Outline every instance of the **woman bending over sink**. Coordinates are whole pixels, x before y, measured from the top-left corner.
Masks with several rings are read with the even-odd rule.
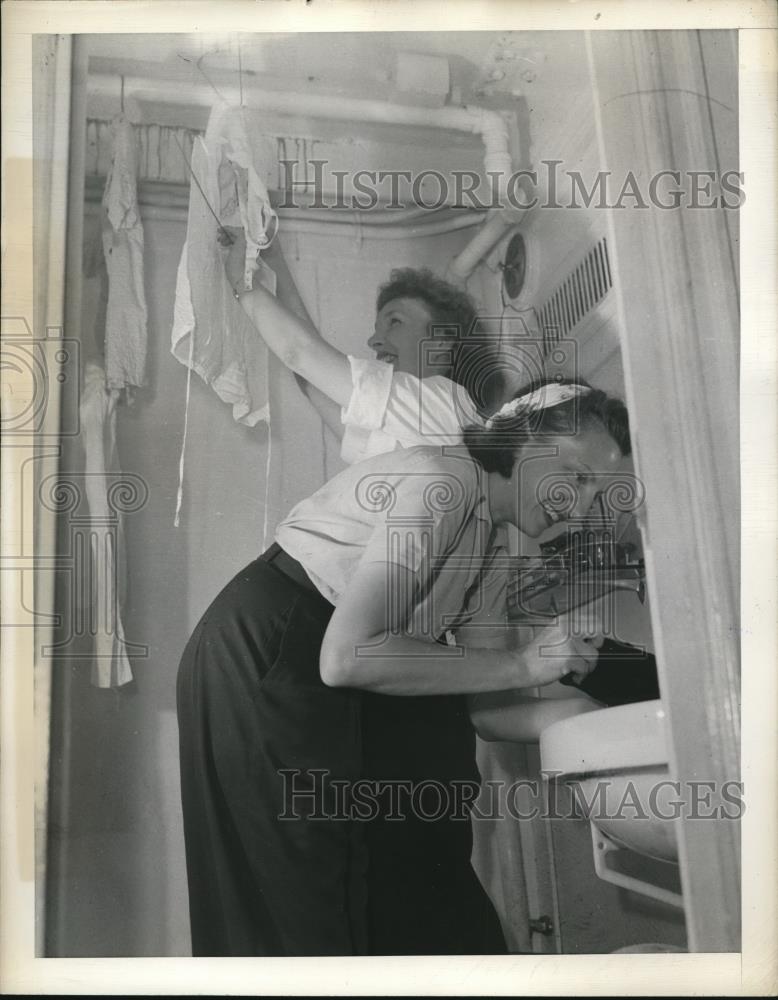
[[[518,649],[492,648],[489,631],[505,629],[506,558],[503,534],[508,524],[534,539],[561,518],[551,499],[563,481],[576,496],[566,516],[583,517],[607,474],[615,474],[631,446],[624,404],[583,383],[549,382],[519,395],[484,425],[469,426],[458,448],[414,447],[383,454],[348,468],[295,508],[278,528],[275,544],[235,576],[206,611],[183,653],[178,679],[182,790],[194,955],[484,954],[505,951],[499,921],[469,862],[472,844],[469,813],[456,789],[478,786],[474,722],[487,733],[494,694],[553,684],[570,673],[583,677],[595,663],[597,649],[586,637],[572,635],[563,619],[542,629]]]

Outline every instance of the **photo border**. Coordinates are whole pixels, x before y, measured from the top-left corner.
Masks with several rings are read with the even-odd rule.
[[[434,31],[445,23],[448,30],[568,30],[735,28],[740,30],[740,143],[746,200],[741,210],[741,363],[743,766],[747,808],[743,820],[743,952],[730,955],[689,954],[411,958],[219,959],[191,958],[34,958],[33,774],[29,762],[34,759],[32,636],[21,629],[2,644],[0,679],[0,837],[0,987],[4,992],[64,994],[135,993],[188,994],[549,995],[606,995],[616,990],[627,995],[752,995],[776,990],[778,962],[776,907],[778,824],[773,800],[778,756],[776,658],[776,454],[776,272],[776,79],[778,67],[775,6],[768,2],[689,2],[685,0],[546,2],[384,2],[277,0],[234,2],[89,2],[9,0],[3,4],[3,315],[32,316],[32,118],[30,105],[32,33],[173,32],[222,33],[229,31]],[[3,510],[3,552],[14,551],[22,513],[10,503]],[[12,498],[13,464],[6,466],[5,444],[3,498]],[[4,607],[16,598],[4,582]]]

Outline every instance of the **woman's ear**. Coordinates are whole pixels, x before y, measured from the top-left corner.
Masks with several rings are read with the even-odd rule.
[[[432,337],[426,342],[425,347],[428,361],[436,366],[440,364],[441,367],[446,366],[452,371],[456,368],[459,351],[459,346],[456,340],[450,337],[441,336],[439,337]]]

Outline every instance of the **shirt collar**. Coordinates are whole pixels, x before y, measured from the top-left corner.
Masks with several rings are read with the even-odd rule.
[[[489,503],[488,486],[488,475],[479,463],[473,460],[476,483],[475,487],[477,498],[474,508],[474,514],[478,519],[487,523],[491,527],[493,523],[491,511]]]
[[[495,553],[498,549],[508,549],[508,540],[505,525],[493,523],[489,502],[488,491],[488,475],[478,463],[474,462],[477,481],[477,498],[473,511],[473,516],[479,521],[479,529],[483,542],[483,553],[488,554]]]

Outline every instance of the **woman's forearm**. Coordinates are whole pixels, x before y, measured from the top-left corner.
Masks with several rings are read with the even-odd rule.
[[[352,392],[352,384],[350,367],[346,356],[324,340],[313,326],[306,322],[288,308],[264,287],[260,286],[240,294],[240,303],[246,314],[269,348],[286,367],[299,375],[341,406],[347,406]]]
[[[471,695],[468,701],[472,721],[480,738],[490,741],[537,742],[544,729],[556,722],[604,706],[582,693],[566,698],[541,698],[527,696],[513,690],[495,693]]]
[[[314,330],[319,335],[314,322],[300,294],[296,284],[289,269],[285,256],[277,239],[262,253],[262,257],[276,275],[276,295],[279,301],[296,314],[310,330]]]
[[[240,292],[239,301],[246,314],[260,333],[266,344],[280,360],[295,370],[300,356],[316,341],[321,339],[314,327],[305,321],[290,309],[276,296],[263,286],[258,286],[248,291]]]
[[[547,642],[557,648],[556,656],[545,655],[539,645],[531,644],[523,650],[488,649],[473,647],[451,647],[430,641],[422,641],[405,636],[385,633],[359,642],[344,642],[337,632],[325,634],[320,657],[321,676],[327,685],[354,687],[382,694],[397,695],[427,695],[496,692],[542,686],[553,683],[572,671],[586,673],[596,658],[596,650],[580,640],[566,639],[562,632],[551,628],[545,630]]]
[[[561,679],[568,673],[584,677],[596,661],[598,650],[585,638],[575,634],[563,615],[553,624],[538,630],[531,642],[521,649],[479,648],[476,644],[451,646],[438,644],[427,631],[420,639],[408,634],[407,624],[414,621],[411,596],[417,591],[416,572],[397,563],[363,559],[338,601],[325,633],[320,654],[320,674],[327,685],[359,688],[384,694],[407,695],[475,693],[542,686]]]
[[[263,255],[264,262],[275,271],[276,279],[276,296],[260,283],[250,290],[241,290],[245,265],[245,237],[242,230],[232,229],[228,233],[233,242],[225,248],[223,259],[226,278],[238,295],[241,306],[267,346],[285,366],[314,386],[339,405],[347,406],[352,390],[350,366],[347,357],[324,340],[314,325],[295,284],[279,246],[271,246]]]
[[[344,648],[340,643],[324,640],[320,660],[322,679],[330,686],[354,687],[380,694],[399,695],[429,695],[497,691],[510,687],[524,686],[522,667],[516,654],[500,650],[451,647],[430,641],[421,641],[406,636],[384,635],[371,638],[359,645]]]

